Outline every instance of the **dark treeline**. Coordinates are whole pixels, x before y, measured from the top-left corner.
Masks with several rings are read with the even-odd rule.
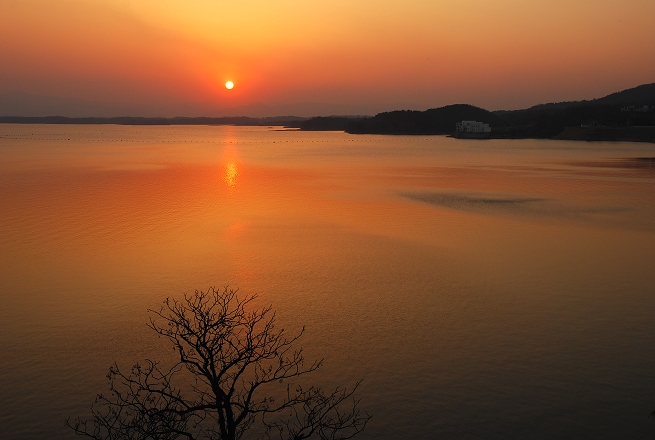
[[[372,117],[343,117],[313,118],[300,123],[302,130],[343,130],[350,133],[364,134],[454,134],[455,124],[463,120],[473,120],[490,124],[493,130],[489,137],[496,138],[550,138],[600,140],[624,140],[655,141],[655,128],[645,129],[636,127],[655,127],[655,83],[641,86],[616,93],[595,100],[544,104],[521,110],[492,112],[466,104],[460,104],[422,111],[403,110],[380,113]],[[566,130],[571,127],[584,128],[584,130]]]
[[[492,124],[496,123],[498,119],[496,115],[486,110],[465,104],[457,104],[444,107],[422,111],[413,111],[405,110],[380,113],[371,118],[364,118],[352,120],[346,130],[351,133],[407,134],[448,134],[454,131],[456,123],[465,120],[475,120]]]
[[[528,137],[549,138],[557,136],[569,127],[580,127],[584,125],[590,128],[655,126],[655,82],[609,95],[595,100],[544,104],[535,106],[525,110],[505,111],[493,112],[500,117],[501,123],[498,128],[499,134],[505,133],[519,137]]]
[[[175,117],[171,118],[155,117],[86,117],[76,118],[57,116],[36,117],[2,116],[0,119],[0,123],[47,124],[104,124],[127,125],[228,125],[251,126],[273,126],[280,125],[293,127],[297,127],[299,123],[307,119],[302,117],[290,116],[255,118],[242,116],[238,117]]]
[[[380,113],[372,117],[345,117],[341,116],[315,117],[299,123],[301,130],[316,131],[344,131],[355,134],[451,134],[454,130],[456,122],[464,120],[477,120],[483,122],[496,121],[497,117],[491,112],[467,104],[458,104],[424,111],[400,110]]]

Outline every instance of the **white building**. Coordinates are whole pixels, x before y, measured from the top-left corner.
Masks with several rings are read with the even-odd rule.
[[[649,112],[655,110],[655,106],[644,105],[640,106],[636,105],[632,105],[630,106],[622,107],[621,110],[623,112],[644,112],[642,113]]]
[[[475,133],[491,133],[491,127],[487,124],[481,122],[473,121],[464,121],[456,123],[456,132]]]

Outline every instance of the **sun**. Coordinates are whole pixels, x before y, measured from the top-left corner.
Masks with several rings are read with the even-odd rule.
[[[235,84],[231,81],[227,81],[225,84],[226,89],[230,90],[233,89],[234,85]]]

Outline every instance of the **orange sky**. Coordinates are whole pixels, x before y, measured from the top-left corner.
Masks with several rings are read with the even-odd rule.
[[[86,101],[105,114],[217,116],[236,114],[261,115],[373,114],[398,108],[423,109],[464,102],[492,110],[522,108],[545,102],[594,98],[655,80],[655,2],[651,0],[495,0],[311,0],[184,0],[0,0],[0,95],[15,92]],[[228,92],[223,85],[229,78],[237,87]]]

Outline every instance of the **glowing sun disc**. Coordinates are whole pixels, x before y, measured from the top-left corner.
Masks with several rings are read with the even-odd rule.
[[[225,84],[226,89],[230,90],[233,89],[234,85],[235,84],[231,81],[227,81]]]

